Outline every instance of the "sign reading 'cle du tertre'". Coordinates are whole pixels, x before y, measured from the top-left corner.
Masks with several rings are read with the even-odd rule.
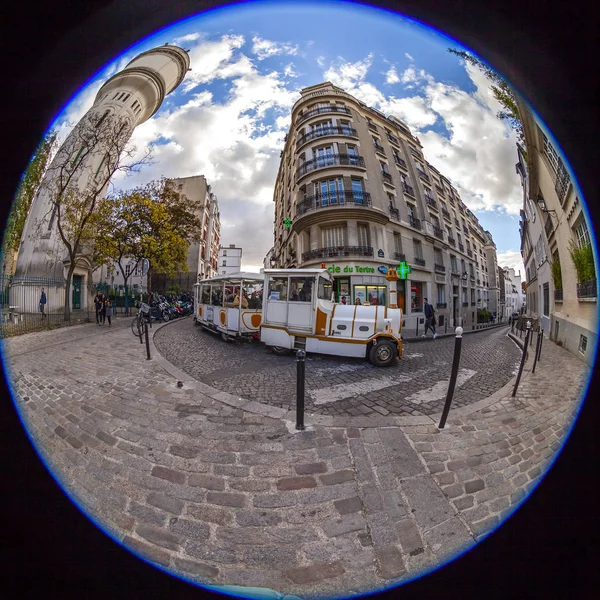
[[[347,273],[345,274],[354,273],[368,273],[375,274],[376,272],[375,267],[356,265],[339,265],[332,264],[326,268],[331,273]]]

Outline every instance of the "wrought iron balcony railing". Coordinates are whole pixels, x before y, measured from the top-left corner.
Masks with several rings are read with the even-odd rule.
[[[402,186],[405,193],[406,193],[414,197],[415,197],[414,190],[411,186],[403,182]]]
[[[322,114],[332,113],[338,113],[351,114],[351,110],[344,106],[330,105],[332,106],[320,107],[316,108],[308,111],[298,116],[297,124],[299,124],[303,122],[310,117]]]
[[[371,122],[368,123],[368,128],[373,131],[377,132],[377,127]]]
[[[418,169],[419,175],[422,179],[428,182],[430,182],[430,179],[428,175],[424,172]]]
[[[441,211],[442,211],[443,216],[450,221],[451,221],[451,216],[448,210],[442,207]]]
[[[312,171],[323,168],[334,166],[348,166],[365,168],[365,163],[363,157],[355,155],[343,154],[334,154],[326,156],[320,157],[307,161],[300,166],[297,171],[297,177],[300,177]]]
[[[430,207],[437,209],[437,204],[435,200],[432,197],[425,195],[425,198],[426,204]]]
[[[436,308],[440,309],[444,309],[447,308],[447,303],[443,302],[442,303],[438,302],[437,304],[436,302]]]
[[[555,190],[557,194],[561,206],[563,205],[570,183],[570,178],[562,160],[559,159],[559,166],[555,183]]]
[[[595,278],[590,280],[582,282],[577,282],[577,298],[597,298],[597,281]]]
[[[409,216],[409,220],[411,227],[420,230],[422,229],[421,221],[415,217],[411,216]]]
[[[464,307],[468,307],[469,305],[469,303],[467,302],[463,302],[462,305]]]
[[[555,302],[563,302],[563,291],[561,288],[560,290],[556,289],[554,291],[554,298]]]
[[[450,236],[448,236],[447,240],[450,245],[455,246],[456,242],[454,238]]]
[[[387,136],[388,140],[393,143],[397,145],[400,145],[399,139],[393,135],[388,133]]]
[[[443,231],[440,227],[433,225],[433,230],[434,236],[441,240],[443,240]]]
[[[399,209],[396,208],[392,206],[389,206],[389,211],[392,217],[398,220],[400,220]]]
[[[317,258],[325,258],[347,256],[352,256],[373,257],[373,247],[357,246],[347,246],[330,247],[325,247],[312,250],[303,253],[302,258],[303,262]]]
[[[406,257],[404,253],[398,252],[394,252],[394,258],[400,262],[404,262],[406,261]]]
[[[371,207],[371,198],[370,193],[366,192],[348,191],[341,191],[336,193],[332,193],[307,197],[300,202],[296,204],[296,215],[300,216],[306,213],[318,209],[345,206]]]
[[[401,157],[397,156],[394,157],[396,164],[406,169],[407,167],[407,165],[405,161]]]
[[[446,269],[444,265],[435,263],[434,266],[434,268],[435,272],[440,273],[445,273],[446,271]]]
[[[392,177],[390,173],[383,171],[381,172],[383,180],[387,183],[392,184]]]
[[[548,214],[546,219],[545,228],[546,237],[549,239],[554,232],[554,227],[551,218],[550,214]]]
[[[310,141],[322,137],[336,135],[358,138],[357,130],[349,127],[331,126],[327,127],[318,128],[301,136],[298,140],[297,146],[301,146]]]
[[[374,147],[376,151],[381,153],[385,154],[385,150],[383,146],[376,142],[374,142]]]
[[[476,306],[476,302],[472,301],[471,304],[472,308],[474,306]]]
[[[467,255],[472,258],[473,257],[473,253],[472,250],[468,249],[467,250]]]
[[[417,257],[414,258],[414,262],[416,265],[425,266],[426,264],[426,263],[425,259]]]
[[[458,244],[459,250],[464,252],[464,248],[463,244],[459,242]]]

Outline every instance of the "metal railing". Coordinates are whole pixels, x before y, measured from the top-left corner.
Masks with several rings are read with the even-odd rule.
[[[468,249],[467,250],[467,255],[472,258],[473,257],[473,253],[472,250]]]
[[[398,156],[395,156],[394,159],[396,164],[406,169],[407,167],[405,160]]]
[[[468,307],[469,305],[469,303],[467,302],[463,302],[462,305],[462,307]]]
[[[559,158],[559,165],[556,179],[555,184],[555,190],[557,194],[559,201],[562,207],[570,184],[570,178],[568,172],[565,167],[563,162]]]
[[[426,266],[426,262],[425,259],[417,257],[414,258],[414,262],[416,265],[425,266]]]
[[[546,237],[549,239],[554,232],[554,227],[551,218],[550,214],[548,214],[546,220],[545,225],[545,229]]]
[[[311,196],[304,199],[300,202],[296,204],[296,215],[299,216],[311,211],[326,208],[345,206],[371,207],[371,198],[370,193],[366,192],[361,193],[353,191],[341,191],[334,194],[321,195]]]
[[[443,303],[438,302],[437,304],[436,302],[436,308],[444,309],[447,308],[447,303],[443,302]]]
[[[447,240],[450,245],[455,246],[456,242],[454,238],[450,236],[448,236]]]
[[[404,253],[396,252],[394,252],[394,258],[399,261],[401,262],[405,262],[406,261],[406,257]]]
[[[331,105],[327,107],[320,107],[310,110],[305,113],[299,115],[297,122],[298,124],[303,122],[307,119],[313,116],[322,114],[333,113],[331,112],[338,113],[351,114],[351,111],[347,107]]]
[[[355,155],[341,154],[334,154],[326,156],[320,157],[307,161],[300,166],[297,171],[297,177],[300,177],[312,171],[323,168],[334,166],[349,166],[365,168],[365,163],[363,157]]]
[[[597,298],[597,281],[595,278],[587,281],[577,283],[577,298]]]
[[[377,128],[372,122],[368,122],[368,128],[373,131],[377,132]]]
[[[400,145],[399,139],[394,136],[393,135],[388,133],[387,136],[388,140],[393,143],[397,145]]]
[[[358,137],[357,131],[355,129],[348,127],[330,126],[316,129],[303,135],[298,139],[297,146],[301,146],[310,141],[319,138],[327,136],[337,135],[349,137]]]
[[[409,216],[409,222],[411,226],[412,227],[416,229],[421,230],[422,228],[421,221],[413,216]]]
[[[381,171],[382,177],[384,181],[391,184],[392,182],[392,177],[390,173],[383,171]]]
[[[326,258],[344,256],[354,256],[373,257],[373,247],[357,246],[338,246],[336,247],[325,247],[312,250],[302,253],[302,260],[306,261],[317,258]]]
[[[443,231],[440,227],[433,225],[433,232],[435,236],[436,237],[441,240],[443,240]]]
[[[376,142],[374,142],[374,147],[376,151],[381,153],[385,154],[385,150],[383,146]]]
[[[425,200],[427,205],[430,207],[437,209],[437,203],[432,197],[425,195]]]
[[[415,197],[414,191],[413,187],[403,182],[402,186],[405,193],[406,193],[414,197]]]
[[[389,211],[390,213],[395,219],[400,220],[399,209],[396,208],[392,206],[389,206]]]
[[[451,221],[451,216],[448,210],[442,207],[441,211],[444,217]]]
[[[424,172],[418,169],[417,169],[419,173],[419,176],[424,180],[428,182],[430,182],[430,177]]]
[[[459,242],[458,245],[459,250],[464,252],[464,246],[463,244]]]
[[[444,265],[435,263],[434,266],[434,268],[435,272],[440,273],[445,273],[446,271],[446,269]]]

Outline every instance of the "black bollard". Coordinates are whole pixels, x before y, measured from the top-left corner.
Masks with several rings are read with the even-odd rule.
[[[538,358],[539,351],[541,338],[540,333],[542,333],[541,328],[538,328],[538,337],[536,343],[536,348],[534,357],[534,361],[532,369],[532,373],[535,373],[535,369]]]
[[[146,346],[147,356],[147,360],[150,360],[151,358],[149,340],[149,328],[147,323],[145,323],[144,329]]]
[[[514,388],[512,393],[512,397],[516,396],[516,392],[519,384],[523,369],[525,361],[526,361],[528,344],[531,327],[530,323],[528,321],[527,325],[528,325],[524,344],[522,353],[522,357],[517,377]]]
[[[439,429],[443,429],[446,423],[456,384],[458,370],[460,359],[462,341],[463,327],[457,327],[455,331],[456,335],[455,342],[454,357],[448,391],[440,422],[438,426]]]
[[[530,347],[532,346],[533,340],[533,333],[530,337]],[[538,334],[539,332],[539,325],[538,327]],[[536,343],[536,347],[537,349],[537,345]]]
[[[542,327],[541,329],[541,333],[540,344],[539,346],[537,359],[539,363],[541,356],[541,351],[543,343],[544,336],[544,332]]]
[[[416,330],[415,337],[418,337],[419,323],[419,319],[417,316],[416,323]]]
[[[296,415],[296,424],[295,428],[298,430],[305,430],[304,419],[304,410],[305,388],[305,368],[306,352],[300,349],[297,353],[297,392]]]

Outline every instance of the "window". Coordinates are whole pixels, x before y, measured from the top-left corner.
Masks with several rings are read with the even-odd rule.
[[[471,289],[471,304],[474,305],[475,303],[475,290],[473,289]]]
[[[352,130],[351,125],[349,121],[340,121],[340,125],[342,129],[342,132],[346,134],[350,134],[352,133],[351,128]]]
[[[351,157],[358,157],[358,150],[356,146],[352,145],[347,145],[347,154]]]
[[[469,272],[471,277],[474,277],[474,268],[472,263],[469,263]]]
[[[331,300],[332,290],[332,283],[328,281],[323,277],[319,277],[318,284],[317,297],[320,299]]]
[[[369,232],[368,225],[364,224],[358,224],[357,228],[358,232],[358,245],[364,247],[369,247]]]
[[[543,145],[544,153],[553,170],[557,173],[559,165],[562,162],[556,151],[548,139],[545,134],[542,133],[543,141]]]
[[[85,150],[85,146],[82,146],[80,150],[78,152],[71,164],[71,168],[75,168],[79,159],[84,151]]]
[[[458,272],[457,259],[455,255],[451,255],[451,269],[453,273],[457,273]]]
[[[315,277],[292,277],[290,280],[290,301],[299,302],[311,302],[312,298],[312,289]]]
[[[268,298],[269,301],[287,301],[287,293],[288,281],[287,277],[281,277],[277,278],[269,279]]]
[[[583,354],[585,354],[587,347],[587,337],[583,335],[580,335],[579,348],[579,352]]]
[[[223,256],[226,257],[227,255],[227,250],[223,250]]]
[[[411,282],[411,312],[423,312],[422,289],[423,284],[420,282]]]
[[[461,274],[465,274],[467,273],[466,269],[466,265],[464,259],[461,259]]]
[[[441,250],[434,248],[434,253],[435,261],[434,259],[435,264],[439,265],[443,265],[444,264]]]
[[[577,237],[577,244],[581,247],[591,244],[588,227],[586,222],[584,218],[582,218],[580,224],[575,228],[575,232]]]
[[[423,258],[421,241],[417,240],[413,240],[414,257],[419,259]]]
[[[382,161],[380,161],[380,164],[382,173],[390,174],[389,173],[388,167],[386,163]]]
[[[394,251],[397,253],[401,254],[402,252],[402,247],[401,234],[395,232],[394,235]]]
[[[333,149],[331,145],[326,147],[316,149],[316,163],[317,167],[322,167],[334,164],[333,163]]]
[[[226,260],[223,260],[222,266],[224,267],[228,266],[226,264]]]
[[[445,285],[441,284],[437,284],[437,303],[439,304],[443,304],[446,302],[445,299]]]
[[[409,203],[407,203],[407,206],[409,217],[413,217],[415,216],[414,211],[414,206]]]
[[[467,288],[462,287],[462,303],[465,304],[467,303]]]
[[[347,230],[346,225],[324,228],[323,229],[323,243],[325,247],[347,246]]]
[[[361,205],[364,199],[363,183],[361,179],[351,178],[351,185],[354,202]]]
[[[105,155],[99,165],[96,171],[94,176],[94,180],[97,180],[99,174],[107,159],[108,155]]]
[[[127,264],[125,270],[125,278],[129,277],[131,269],[131,265]]]
[[[549,296],[549,283],[544,283],[543,288],[543,312],[544,316],[549,316],[549,303],[550,305]]]
[[[332,126],[332,120],[327,120],[314,124],[312,130],[315,135],[324,135],[331,130]]]
[[[335,205],[343,203],[344,199],[343,192],[343,182],[342,178],[335,178],[337,179],[326,180],[315,183],[315,195],[320,199],[322,206]]]

